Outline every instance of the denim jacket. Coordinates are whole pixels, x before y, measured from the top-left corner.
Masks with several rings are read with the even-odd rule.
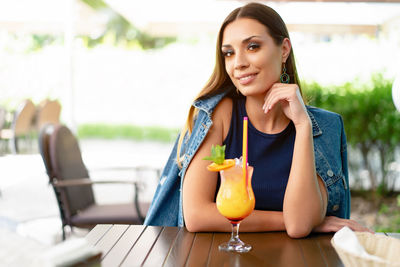
[[[164,226],[184,226],[182,195],[183,182],[187,168],[193,157],[199,148],[213,123],[211,119],[213,110],[227,93],[222,93],[207,99],[195,101],[193,105],[200,111],[194,123],[193,130],[191,135],[186,135],[181,146],[182,168],[179,168],[176,159],[178,138],[170,155],[162,174],[144,223],[145,225]],[[348,179],[347,149],[346,140],[342,118],[337,114],[317,108],[307,106],[307,111],[312,123],[316,170],[318,174],[324,182],[327,189],[328,201],[326,216],[330,215],[348,219],[350,215],[350,193]]]

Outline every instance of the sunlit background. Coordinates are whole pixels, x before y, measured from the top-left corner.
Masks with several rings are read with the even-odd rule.
[[[183,123],[188,106],[208,78],[214,65],[215,38],[219,25],[228,13],[244,2],[219,0],[193,1],[85,1],[17,0],[19,1],[0,1],[0,83],[1,93],[0,104],[13,109],[21,99],[28,97],[37,102],[47,97],[60,99],[63,105],[62,119],[74,127],[86,123],[131,123],[137,125],[160,125],[179,128]],[[308,81],[314,80],[322,84],[339,84],[359,78],[368,79],[373,72],[382,72],[389,77],[394,77],[400,68],[400,4],[393,3],[295,2],[264,2],[278,11],[288,25],[301,79]]]
[[[134,166],[142,164],[161,168],[166,161],[177,133],[184,122],[191,102],[210,76],[214,65],[216,36],[220,25],[229,12],[248,1],[210,0],[131,1],[127,0],[0,0],[0,106],[9,111],[5,127],[10,127],[13,113],[24,99],[31,99],[36,106],[45,99],[58,100],[62,107],[60,120],[79,137],[85,162],[89,169],[110,166]],[[372,97],[366,102],[356,100],[362,92],[390,90],[393,80],[400,75],[400,2],[396,0],[361,2],[357,0],[353,2],[298,1],[259,1],[275,9],[288,25],[299,74],[306,96],[310,87],[310,93],[323,108],[350,109],[341,97],[354,97],[354,105],[360,105],[360,111],[379,107],[379,97]],[[352,217],[377,230],[400,231],[400,197],[395,198],[400,190],[400,160],[398,146],[400,138],[400,120],[390,99],[381,112],[394,115],[388,119],[381,114],[353,116],[359,127],[344,116],[349,141],[350,185],[362,192],[372,190],[375,196],[390,196],[390,201],[379,200],[372,210],[368,204],[361,204]],[[17,246],[28,237],[39,242],[30,245],[35,248],[60,243],[60,228],[56,203],[37,148],[37,141],[23,142],[20,155],[12,155],[5,140],[0,140],[0,227],[17,233],[22,239],[14,239]],[[103,188],[96,191],[98,199],[105,202],[121,200],[120,194]],[[150,200],[157,183],[156,176],[147,180],[145,198]],[[382,120],[388,130],[383,137],[374,133]],[[0,249],[0,265],[13,262],[1,261],[2,255],[11,251]],[[370,134],[368,141],[359,141],[363,132]],[[377,126],[367,126],[363,120],[374,121]],[[0,247],[7,241],[0,235]],[[130,200],[131,193],[128,189],[126,200]],[[319,87],[323,96],[318,98]],[[394,215],[388,219],[384,214]]]

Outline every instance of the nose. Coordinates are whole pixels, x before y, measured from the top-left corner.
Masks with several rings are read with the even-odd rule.
[[[245,53],[241,52],[236,52],[235,59],[235,66],[234,64],[235,69],[242,69],[248,67],[249,64],[247,59]]]

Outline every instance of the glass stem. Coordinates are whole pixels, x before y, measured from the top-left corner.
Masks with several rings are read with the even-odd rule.
[[[231,240],[238,241],[239,241],[239,228],[240,222],[236,223],[231,223],[232,227],[232,229]]]

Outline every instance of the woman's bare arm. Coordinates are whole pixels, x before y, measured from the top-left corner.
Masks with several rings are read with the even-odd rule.
[[[213,115],[213,125],[199,149],[192,160],[187,170],[183,186],[183,207],[185,223],[188,230],[193,232],[206,231],[219,231],[228,232],[232,230],[229,221],[218,212],[214,201],[218,176],[216,172],[211,172],[206,169],[209,162],[201,159],[209,155],[211,146],[217,144],[221,145],[229,130],[231,117],[232,103],[231,99],[224,99],[216,108]],[[252,214],[241,223],[240,231],[249,231],[253,232],[262,231],[270,231],[285,230],[282,212],[255,210]]]
[[[311,232],[313,228],[321,223],[325,217],[327,205],[327,193],[323,182],[316,174],[315,166],[312,131],[311,123],[303,126],[305,128],[296,127],[296,135],[292,163],[291,169],[288,182],[285,193],[283,210],[285,223],[288,234],[292,237],[302,237],[306,236]]]
[[[302,99],[299,88],[296,84],[291,84],[275,83],[267,92],[263,108],[267,114],[274,108],[281,108],[286,117],[292,121],[296,130],[296,134],[291,168],[284,198],[283,209],[283,216],[286,229],[288,233],[291,237],[300,237],[307,236],[315,226],[321,224],[326,214],[327,200],[324,183],[317,176],[315,166],[313,138],[311,121],[308,116],[307,111]]]

